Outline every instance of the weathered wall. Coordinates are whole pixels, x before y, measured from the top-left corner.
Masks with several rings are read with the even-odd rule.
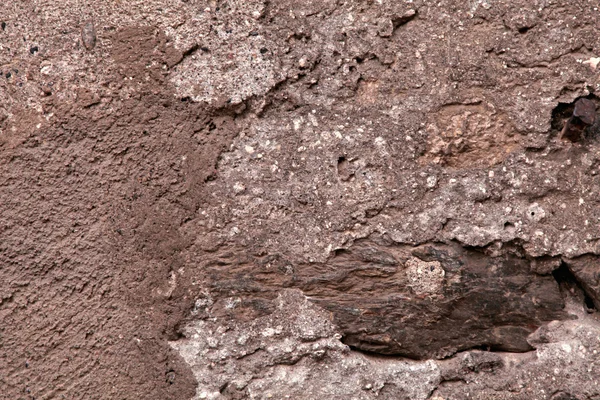
[[[596,368],[600,331],[595,310],[600,304],[599,178],[600,119],[595,118],[600,50],[598,2],[477,0],[471,1],[194,1],[31,1],[14,1],[0,8],[0,383],[7,398],[140,399],[242,398],[575,399],[600,399]]]

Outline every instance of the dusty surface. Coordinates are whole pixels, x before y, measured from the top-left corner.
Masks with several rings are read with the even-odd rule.
[[[372,398],[445,399],[600,399],[596,367],[600,334],[595,309],[600,307],[600,180],[600,119],[593,115],[598,106],[600,41],[597,31],[600,4],[593,1],[312,1],[59,1],[13,1],[0,10],[0,380],[3,396],[12,399]]]
[[[172,343],[192,367],[198,380],[197,398],[220,399],[266,398],[311,399],[447,399],[458,400],[469,399],[600,399],[600,387],[598,383],[598,352],[600,348],[600,322],[569,298],[566,310],[578,319],[552,322],[530,337],[529,341],[535,350],[524,353],[493,352],[477,350],[463,352],[450,359],[419,361],[369,355],[351,350],[338,341],[341,336],[326,314],[312,306],[299,292],[283,291],[276,301],[276,309],[271,315],[246,323],[227,324],[210,317],[190,324],[184,331],[187,338]]]

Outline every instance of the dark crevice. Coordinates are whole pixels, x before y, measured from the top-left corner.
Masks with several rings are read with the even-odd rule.
[[[418,361],[422,361],[422,359],[415,357],[409,357],[405,355],[395,354],[387,354],[374,351],[371,351],[360,348],[353,345],[349,345],[347,342],[347,337],[343,336],[340,341],[349,347],[351,351],[357,352],[367,356],[371,358],[384,359],[406,359]]]
[[[507,348],[507,346],[490,343],[491,344],[483,344],[463,349],[461,349],[455,353],[449,356],[443,358],[453,358],[458,354],[473,351],[477,351],[489,353],[497,353],[495,352],[504,353],[527,353],[535,349],[531,347],[519,349],[513,348]]]
[[[522,27],[518,29],[518,31],[520,34],[524,34],[528,32],[532,27]]]
[[[366,218],[372,218],[380,214],[382,210],[382,208],[372,208],[366,210],[365,213]]]
[[[223,394],[228,387],[230,382],[226,382],[222,384],[219,389],[219,393]]]
[[[592,298],[584,291],[584,304],[587,310],[590,311],[594,311],[596,310],[594,302]]]
[[[171,385],[175,383],[175,376],[176,378],[175,371],[172,369],[170,369],[166,372],[165,377],[167,379],[165,379],[168,384]]]
[[[200,47],[198,44],[195,44],[185,51],[181,53],[179,57],[171,63],[170,62],[169,68],[172,68],[178,65],[184,60],[188,57],[194,54]]]
[[[349,254],[349,251],[346,249],[335,249],[333,252],[334,257],[336,257],[340,256],[344,254]]]
[[[436,358],[439,360],[447,360],[454,359],[461,354],[473,352],[488,353],[529,353],[536,350],[533,347],[525,351],[509,351],[504,348],[493,345],[479,345],[459,350],[446,356]],[[389,354],[366,350],[356,346],[347,343],[348,339],[345,334],[340,341],[349,347],[351,351],[359,353],[371,358],[386,360],[394,359],[397,360],[406,360],[423,361],[423,358],[416,357],[412,357],[402,354]],[[501,368],[501,365],[491,365],[481,364],[477,366],[480,371],[484,371],[496,368]]]
[[[186,57],[187,57],[193,54],[199,47],[199,45],[198,44],[194,44],[182,54],[184,59]]]
[[[418,13],[415,9],[415,11],[405,13],[404,15],[393,18],[392,21],[394,31],[401,26],[406,24],[416,18],[418,14]]]
[[[337,171],[338,175],[342,181],[347,181],[354,177],[354,172],[351,168],[351,161],[349,160],[345,157],[344,156],[340,156],[337,161]]]
[[[503,226],[505,230],[510,230],[514,231],[515,229],[515,225],[512,223],[508,221],[506,221]]]
[[[568,267],[566,263],[561,263],[560,267],[554,270],[552,274],[559,286],[559,288],[564,298],[569,297],[575,297],[582,301],[584,307],[588,312],[592,312],[596,311],[593,299],[587,292],[584,287]]]
[[[594,104],[597,110],[600,103],[600,98],[593,94],[576,98],[572,103],[560,103],[552,110],[551,129],[551,137],[559,137],[574,142],[583,141],[587,139],[594,139],[598,137],[600,132],[600,118],[596,118],[595,110],[593,108]],[[592,106],[591,109],[586,109],[585,104]]]
[[[484,345],[475,346],[468,350],[476,350],[488,352],[492,352],[496,350],[494,346],[484,344]]]

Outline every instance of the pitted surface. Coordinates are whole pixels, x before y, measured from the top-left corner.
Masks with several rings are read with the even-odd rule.
[[[255,1],[32,1],[9,2],[0,12],[0,371],[0,383],[9,398],[264,398],[445,398],[598,398],[594,372],[596,357],[594,306],[598,307],[600,121],[584,114],[598,105],[600,42],[597,34],[598,2],[536,1]],[[564,126],[575,113],[589,122],[584,131],[564,135]],[[380,358],[355,351],[395,354],[398,358]]]

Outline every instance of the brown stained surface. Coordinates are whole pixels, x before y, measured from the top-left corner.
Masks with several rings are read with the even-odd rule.
[[[0,381],[6,398],[126,398],[179,399],[192,397],[196,382],[179,356],[165,342],[177,336],[176,327],[191,306],[190,278],[177,276],[176,287],[169,288],[166,283],[185,263],[177,253],[195,237],[181,235],[177,230],[203,201],[203,181],[213,174],[217,157],[236,133],[234,117],[218,115],[215,135],[204,128],[213,122],[210,110],[175,99],[167,89],[159,67],[147,69],[148,65],[164,56],[163,38],[150,28],[130,28],[114,33],[115,78],[104,85],[136,90],[134,98],[120,99],[108,92],[98,94],[82,89],[72,104],[50,96],[43,99],[44,111],[55,115],[52,124],[18,111],[11,129],[4,131],[1,156],[1,217],[2,221],[0,327]]]
[[[591,104],[600,89],[597,3],[560,1],[310,1],[218,0],[72,1],[17,0],[0,7],[0,397],[11,399],[95,399],[290,398],[489,399],[598,398],[598,287],[600,160],[600,123]],[[575,113],[584,123],[570,140],[561,140],[560,133]]]
[[[429,136],[428,143],[428,150],[422,161],[424,164],[434,162],[456,168],[487,167],[500,163],[510,154],[519,149],[519,139],[506,116],[500,114],[495,110],[480,104],[467,104],[463,105],[448,105],[439,110],[427,128]]]

